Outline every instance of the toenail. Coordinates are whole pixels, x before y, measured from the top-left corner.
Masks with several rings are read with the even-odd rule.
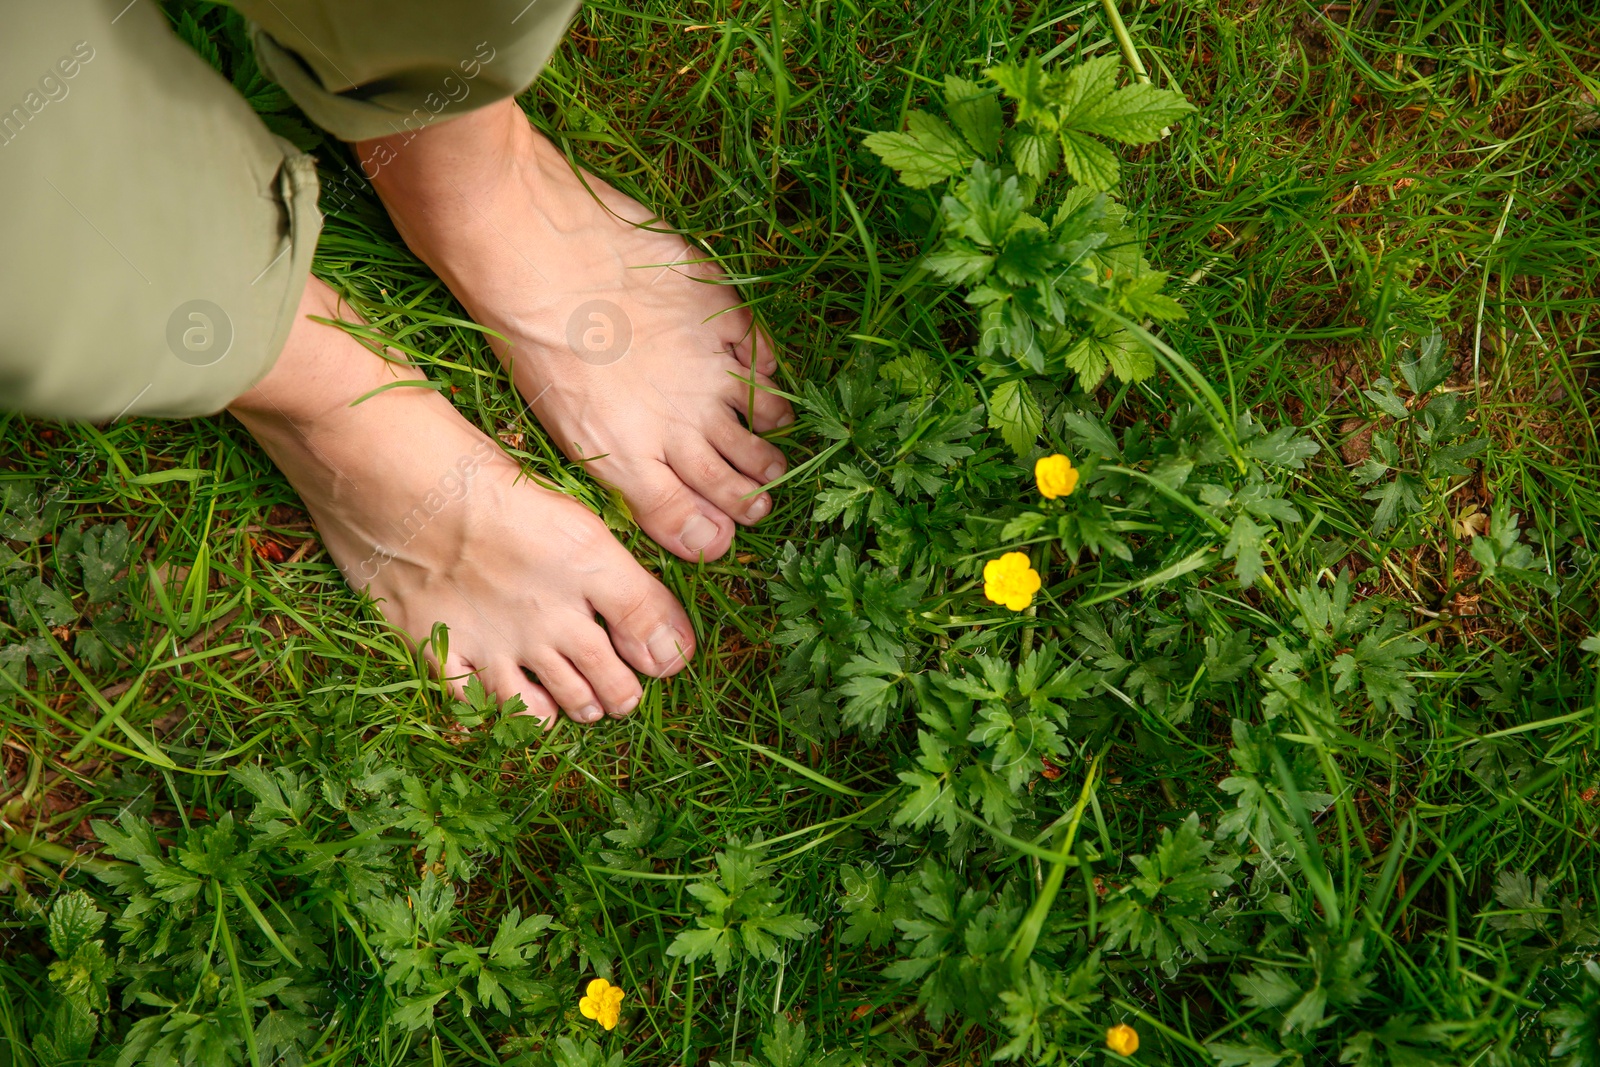
[[[677,633],[669,627],[663,625],[651,635],[646,644],[652,658],[662,666],[670,666],[682,658],[682,642]]]
[[[781,462],[775,462],[767,468],[764,474],[764,481],[769,484],[778,480],[785,472],[785,464]]]
[[[747,511],[748,516],[752,519],[760,519],[767,515],[771,508],[771,501],[769,497],[765,496],[761,496],[752,502]]]
[[[792,412],[788,412],[779,417],[775,425],[780,428],[790,425],[795,421],[795,417]]]
[[[634,710],[638,705],[641,697],[635,696],[629,698],[620,704],[615,714],[618,717],[626,716]]]
[[[572,717],[577,721],[586,723],[598,720],[603,713],[599,705],[592,703],[581,706],[572,713]]]
[[[716,525],[704,516],[697,513],[689,518],[683,526],[679,539],[689,552],[698,552],[707,546],[716,536],[718,531]]]

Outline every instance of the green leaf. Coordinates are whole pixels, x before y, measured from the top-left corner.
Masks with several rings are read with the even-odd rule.
[[[680,957],[691,963],[711,955],[719,975],[724,974],[731,965],[733,954],[732,934],[726,929],[699,928],[684,930],[677,934],[667,950],[667,956]]]
[[[556,1039],[553,1058],[553,1067],[623,1067],[625,1053],[620,1042],[608,1055],[594,1039],[584,1039],[580,1044],[570,1037],[562,1036]]]
[[[651,842],[660,826],[660,810],[648,796],[636,793],[632,798],[619,793],[612,801],[613,811],[623,826],[606,832],[603,837],[624,848],[643,848]]]
[[[954,794],[942,777],[920,771],[903,771],[898,773],[898,778],[912,789],[893,817],[893,824],[920,828],[936,820],[945,833],[953,832],[962,823],[956,807]]]
[[[1024,540],[1030,537],[1048,521],[1047,515],[1035,512],[1027,512],[1007,521],[1001,532],[1001,541],[1006,543]]]
[[[83,579],[83,586],[91,603],[102,603],[112,600],[120,590],[120,583],[114,580],[116,575],[127,567],[131,551],[128,529],[119,522],[92,527],[86,531],[77,554]]]
[[[1395,393],[1393,383],[1386,377],[1380,377],[1374,381],[1373,388],[1363,390],[1363,394],[1376,405],[1384,413],[1397,420],[1409,419],[1411,413],[1402,399]]]
[[[1151,376],[1155,369],[1154,356],[1145,343],[1127,330],[1118,329],[1106,337],[1093,339],[1118,380],[1125,382],[1141,381]]]
[[[1060,162],[1061,151],[1060,138],[1053,132],[1047,131],[1017,130],[1008,140],[1008,150],[1013,163],[1018,172],[1041,182],[1054,172]]]
[[[1330,671],[1337,679],[1334,692],[1346,692],[1359,680],[1377,712],[1392,710],[1408,719],[1415,704],[1415,688],[1406,676],[1412,661],[1430,647],[1426,643],[1404,636],[1401,631],[1403,625],[1395,618],[1387,618],[1378,629],[1364,636],[1352,651],[1339,654],[1331,664]]]
[[[903,876],[889,881],[876,866],[869,864],[859,867],[847,864],[840,868],[841,889],[840,906],[846,917],[846,925],[840,936],[841,942],[848,945],[864,944],[880,950],[894,939],[897,920],[908,917],[910,912]]]
[[[1235,519],[1223,551],[1224,557],[1236,559],[1236,573],[1241,586],[1248,588],[1254,585],[1265,573],[1262,549],[1267,528],[1256,525],[1247,515],[1241,513]]]
[[[1258,966],[1245,975],[1235,975],[1232,980],[1240,992],[1245,1005],[1252,1008],[1283,1008],[1299,1000],[1303,994],[1302,988],[1294,979],[1284,972],[1275,968]]]
[[[1298,470],[1304,469],[1306,460],[1320,453],[1320,445],[1314,440],[1302,434],[1296,427],[1283,426],[1267,434],[1254,437],[1244,443],[1243,450],[1248,457],[1264,464]]]
[[[1576,988],[1568,995],[1574,998],[1544,1014],[1543,1021],[1558,1032],[1551,1051],[1553,1067],[1600,1067],[1600,962],[1590,959],[1583,964],[1584,973],[1574,984]]]
[[[971,284],[981,280],[990,272],[996,259],[996,255],[981,250],[969,242],[961,240],[949,240],[926,255],[923,260],[924,265],[942,280],[953,285]]]
[[[842,525],[847,528],[856,524],[866,513],[877,488],[855,464],[846,464],[824,476],[830,486],[817,493],[813,521],[823,523],[842,517]]]
[[[1116,76],[1121,64],[1120,57],[1114,53],[1107,53],[1079,64],[1062,75],[1052,79],[1049,86],[1051,101],[1069,123],[1079,115],[1091,111],[1115,90]]]
[[[1496,507],[1491,514],[1488,536],[1473,536],[1469,553],[1481,566],[1483,579],[1509,584],[1519,583],[1535,586],[1553,597],[1559,590],[1559,582],[1549,571],[1548,561],[1543,553],[1535,553],[1532,547],[1522,542],[1519,530],[1519,516],[1506,508]]]
[[[784,1014],[780,1013],[773,1016],[772,1030],[760,1038],[759,1045],[767,1067],[805,1067],[810,1061],[806,1031],[803,1023],[791,1023]]]
[[[987,68],[983,73],[998,85],[1005,96],[1016,104],[1018,121],[1040,123],[1053,129],[1057,119],[1049,89],[1051,78],[1043,69],[1040,57],[1032,54],[1020,66],[1014,63],[1003,63]]]
[[[913,188],[926,188],[969,169],[974,159],[974,153],[948,125],[926,112],[914,111],[907,116],[908,131],[903,133],[887,132],[873,133],[864,139],[864,145],[878,155],[885,164],[897,170],[902,183]]]
[[[449,989],[427,995],[401,998],[397,1009],[389,1015],[389,1021],[408,1031],[414,1031],[432,1024],[436,1007],[443,998],[448,995]]]
[[[1093,190],[1108,190],[1116,186],[1120,175],[1118,160],[1104,145],[1086,134],[1064,128],[1060,132],[1063,161],[1068,172],[1076,181]]]
[[[1067,432],[1086,453],[1117,462],[1122,460],[1123,454],[1114,437],[1098,417],[1078,412],[1069,412],[1062,416],[1062,422]]]
[[[1415,395],[1422,396],[1428,394],[1447,380],[1453,368],[1451,361],[1446,357],[1442,332],[1435,326],[1431,333],[1419,345],[1416,360],[1399,364],[1400,374]]]
[[[1288,1058],[1288,1054],[1274,1050],[1262,1044],[1252,1043],[1248,1045],[1229,1042],[1217,1042],[1206,1045],[1206,1050],[1216,1059],[1216,1067],[1280,1067]]]
[[[59,957],[68,958],[97,934],[105,923],[107,915],[96,907],[92,899],[81,889],[60,896],[51,907],[48,923],[48,941],[53,952]]]
[[[1196,109],[1179,93],[1145,84],[1134,84],[1103,96],[1095,103],[1064,117],[1063,125],[1072,129],[1100,135],[1128,144],[1141,144],[1156,140],[1163,129]]]
[[[1003,439],[1019,457],[1026,457],[1032,450],[1043,427],[1043,414],[1038,402],[1025,381],[1011,380],[1000,384],[990,392],[988,425],[999,430]]]
[[[64,626],[77,622],[79,613],[68,596],[35,577],[9,589],[9,608],[13,622],[19,628],[33,629],[29,609],[37,614],[46,627]]]
[[[952,123],[972,148],[981,156],[988,157],[993,155],[998,147],[1004,127],[1000,102],[993,90],[983,88],[974,82],[955,75],[946,75],[944,99],[945,110]]]
[[[968,239],[980,247],[998,248],[1021,226],[1040,227],[1043,223],[1024,213],[1025,203],[1015,176],[1003,178],[1000,170],[981,161],[972,164],[970,175],[953,196],[946,196],[942,202],[947,232]]]
[[[1209,951],[1219,951],[1234,942],[1221,930],[1204,919],[1212,893],[1233,884],[1230,873],[1240,862],[1236,856],[1214,861],[1211,856],[1215,843],[1202,837],[1197,814],[1193,813],[1175,830],[1163,827],[1157,849],[1150,856],[1136,855],[1131,860],[1138,872],[1101,914],[1108,951],[1125,944],[1171,970],[1182,954],[1207,959]]]

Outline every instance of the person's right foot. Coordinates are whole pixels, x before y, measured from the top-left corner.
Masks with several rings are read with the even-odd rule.
[[[629,713],[643,694],[632,669],[660,678],[680,671],[695,647],[689,620],[673,596],[634,560],[597,517],[570,498],[527,481],[517,465],[430,387],[393,387],[352,407],[351,401],[386,384],[423,378],[417,369],[388,363],[338,328],[310,322],[307,314],[338,319],[336,296],[325,285],[310,281],[288,346],[268,377],[230,406],[300,493],[332,558],[354,588],[368,590],[390,622],[425,647],[436,623],[449,625],[448,660],[436,665],[458,691],[472,673],[502,701],[519,694],[533,714],[552,719],[558,707],[579,723]]]
[[[661,545],[688,561],[720,557],[730,548],[736,524],[753,525],[772,512],[772,499],[761,489],[786,471],[784,453],[759,435],[794,421],[790,405],[774,389],[775,353],[719,266],[653,217],[653,213],[592,175],[576,173],[563,154],[532,128],[515,101],[506,100],[406,136],[358,144],[364,165],[405,241],[446,282],[476,321],[496,332],[490,342],[555,445],[624,497],[639,525]]]

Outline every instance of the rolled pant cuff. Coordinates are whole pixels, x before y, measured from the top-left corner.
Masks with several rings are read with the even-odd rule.
[[[405,134],[516,95],[529,86],[552,54],[579,5],[577,0],[475,0],[445,5],[417,0],[348,0],[335,4],[322,0],[235,0],[235,6],[249,17],[259,67],[281,86],[314,123],[348,143]]]

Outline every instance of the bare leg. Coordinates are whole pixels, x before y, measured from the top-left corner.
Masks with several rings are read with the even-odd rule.
[[[458,686],[473,672],[502,700],[520,694],[534,714],[552,719],[558,707],[580,723],[630,712],[642,694],[632,667],[655,677],[679,671],[694,648],[690,623],[673,596],[631,557],[597,518],[570,498],[525,480],[518,466],[431,388],[398,386],[351,407],[351,402],[389,383],[423,380],[419,370],[385,361],[336,327],[314,323],[305,316],[340,318],[334,291],[312,278],[307,285],[289,343],[269,375],[230,407],[301,494],[334,561],[354,587],[371,591],[389,621],[423,644],[438,621],[449,625],[448,662],[434,665]]]
[[[788,402],[768,391],[776,363],[770,346],[719,270],[676,235],[647,229],[652,213],[592,176],[580,176],[510,100],[400,138],[361,142],[356,149],[405,241],[437,272],[478,321],[510,339],[495,349],[553,440],[595,475],[620,490],[643,528],[663,546],[687,559],[719,557],[730,545],[735,523],[754,524],[770,512],[771,500],[758,489],[785,470],[781,452],[757,435],[793,420]]]

